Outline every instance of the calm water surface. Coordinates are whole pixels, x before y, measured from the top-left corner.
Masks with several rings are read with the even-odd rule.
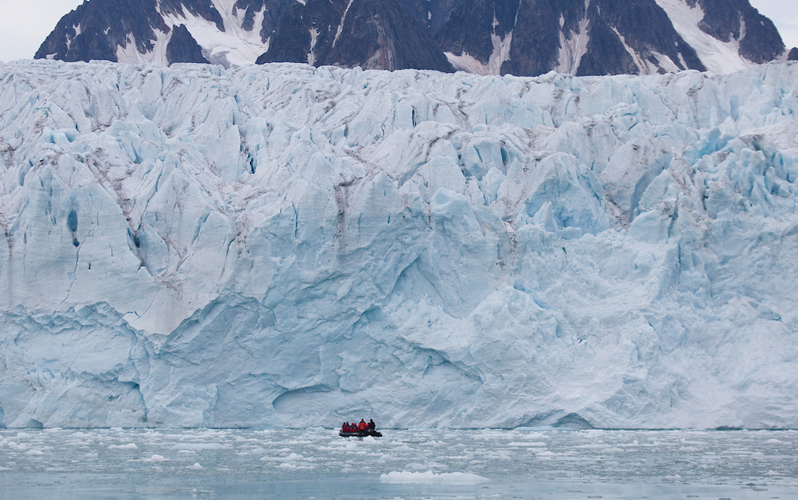
[[[618,431],[452,430],[384,431],[384,438],[346,439],[329,429],[313,429],[297,432],[266,430],[140,430],[124,429],[82,430],[0,430],[0,500],[49,499],[263,498],[330,499],[388,498],[417,499],[643,499],[798,499],[798,431]]]

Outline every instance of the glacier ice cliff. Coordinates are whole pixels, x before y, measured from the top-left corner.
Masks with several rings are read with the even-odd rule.
[[[502,427],[551,425],[613,427],[798,427],[798,63],[769,64],[722,77],[695,72],[645,77],[495,77],[415,71],[377,72],[285,64],[229,69],[204,65],[145,66],[28,61],[0,65],[0,284],[0,424],[9,427],[92,426],[257,426],[338,425],[342,420],[371,416],[382,426]]]

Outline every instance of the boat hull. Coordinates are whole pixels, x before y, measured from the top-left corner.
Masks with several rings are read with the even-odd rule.
[[[382,437],[381,433],[377,431],[365,431],[349,432],[339,431],[339,436],[344,437],[366,437],[370,436],[375,437]]]

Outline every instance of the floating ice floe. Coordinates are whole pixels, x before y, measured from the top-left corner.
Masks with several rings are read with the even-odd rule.
[[[386,483],[400,484],[407,483],[438,483],[454,485],[469,485],[478,484],[491,481],[490,480],[475,474],[458,472],[448,473],[436,473],[430,470],[425,472],[394,471],[380,475],[380,481]]]
[[[109,449],[128,450],[138,450],[138,446],[134,443],[126,443],[128,444],[120,445],[111,445],[108,447]]]

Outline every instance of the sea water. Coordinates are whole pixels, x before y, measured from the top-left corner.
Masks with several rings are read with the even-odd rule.
[[[0,499],[60,499],[241,498],[354,499],[358,498],[447,499],[489,498],[494,499],[663,499],[667,498],[730,499],[798,499],[798,431],[743,431],[477,430],[383,430],[383,438],[340,438],[335,430],[318,428],[305,430],[151,429],[57,429],[0,431]]]

